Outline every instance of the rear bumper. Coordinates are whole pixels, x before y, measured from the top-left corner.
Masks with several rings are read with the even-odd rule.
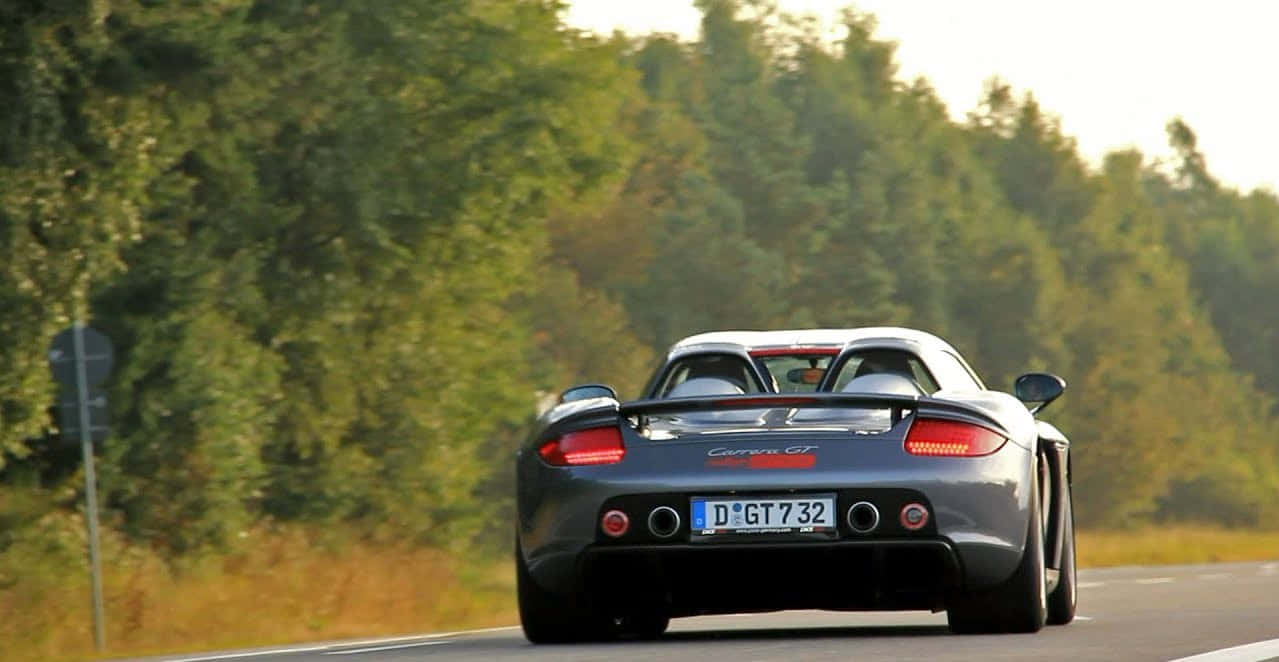
[[[956,557],[957,581],[963,590],[981,590],[995,586],[1007,579],[1019,563],[1024,547],[1029,511],[1021,502],[1029,493],[1003,486],[934,480],[916,484],[920,489],[811,487],[795,493],[837,493],[841,532],[835,540],[758,541],[760,545],[801,546],[819,550],[833,545],[835,549],[895,549],[901,545],[935,541],[945,543],[949,555]],[[522,503],[519,532],[525,562],[533,579],[548,590],[566,594],[580,587],[583,557],[603,554],[615,547],[659,556],[689,548],[724,551],[732,555],[756,548],[754,543],[708,543],[691,540],[687,526],[688,492],[628,492],[621,488],[582,481],[542,494],[559,497],[544,499],[534,507]],[[685,523],[672,540],[659,542],[644,534],[647,515],[658,505],[668,505],[682,514]],[[861,536],[848,531],[843,515],[854,502],[867,500],[879,506],[884,522],[875,534]],[[907,494],[919,495],[911,500],[927,504],[933,517],[927,530],[907,533],[894,523]],[[618,506],[630,516],[632,533],[616,541],[606,539],[600,531],[601,514]],[[843,572],[853,572],[874,562],[858,556],[857,560],[841,566]],[[722,490],[697,490],[699,494],[726,493]],[[634,485],[641,490],[652,485]],[[766,489],[759,492],[786,492]]]
[[[797,609],[866,610],[944,609],[946,596],[961,588],[962,568],[953,545],[943,538],[932,539],[722,544],[593,545],[579,556],[579,595],[597,609],[618,611],[646,607],[658,607],[674,616]]]
[[[530,576],[547,590],[568,594],[581,583],[582,558],[597,547],[652,545],[662,549],[684,546],[740,547],[694,541],[687,530],[689,499],[696,496],[837,493],[841,530],[835,540],[775,541],[779,544],[823,545],[849,542],[849,550],[866,545],[893,548],[895,539],[944,541],[958,561],[958,579],[964,591],[982,590],[998,585],[1010,576],[1019,563],[1025,546],[1034,462],[1032,453],[1012,443],[988,456],[969,458],[907,456],[898,438],[847,439],[810,434],[768,435],[766,441],[628,443],[626,459],[619,464],[577,467],[549,467],[533,453],[524,453],[517,465],[517,530]],[[712,467],[710,450],[719,447],[785,446],[801,443],[816,449],[817,465],[809,469],[752,470]],[[642,531],[648,514],[658,505],[670,506],[682,515],[686,524],[679,534],[663,542],[630,535],[613,542],[600,534],[600,515],[615,506],[628,514],[633,531]],[[886,523],[870,535],[856,535],[841,524],[848,507],[861,499],[877,504]],[[908,500],[927,504],[932,515],[928,529],[909,533],[893,528],[900,506]],[[869,560],[846,565],[863,567]]]

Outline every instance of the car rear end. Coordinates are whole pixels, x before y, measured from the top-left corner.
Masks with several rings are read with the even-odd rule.
[[[736,398],[696,403],[640,403],[567,418],[550,426],[521,454],[518,466],[519,536],[522,561],[530,579],[549,592],[571,597],[609,614],[658,609],[671,616],[800,608],[845,609],[942,609],[949,594],[997,585],[1015,571],[1026,541],[1029,495],[1025,489],[1034,462],[1026,446],[1009,440],[992,421],[968,409],[881,398],[868,402],[825,396],[801,401]],[[878,409],[890,418],[880,426],[850,425],[795,415],[818,404],[826,411]],[[677,434],[655,434],[655,418],[682,417],[684,430]],[[734,410],[735,417],[706,418],[722,409]],[[741,406],[768,405],[741,416]]]

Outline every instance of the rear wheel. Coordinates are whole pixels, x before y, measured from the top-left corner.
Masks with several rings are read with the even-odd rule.
[[[1042,518],[1040,512],[1039,489],[1031,491],[1031,504],[1026,544],[1020,564],[1009,579],[995,589],[956,596],[948,606],[948,625],[954,633],[1037,632],[1045,625],[1047,613]]]
[[[534,644],[551,643],[567,643],[607,639],[613,632],[615,623],[586,609],[578,596],[562,596],[546,591],[532,579],[519,546],[517,542],[515,557],[517,573],[517,595],[522,629],[527,639]]]
[[[1048,598],[1047,609],[1047,623],[1051,625],[1062,625],[1070,623],[1074,619],[1077,605],[1077,587],[1073,514],[1072,500],[1068,488],[1066,501],[1063,505],[1065,509],[1065,529],[1062,534],[1061,566],[1059,570],[1059,578],[1057,586]]]

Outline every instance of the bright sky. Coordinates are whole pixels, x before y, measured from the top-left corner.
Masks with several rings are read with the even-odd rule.
[[[877,37],[897,42],[901,78],[926,77],[957,119],[976,107],[985,79],[997,74],[1020,92],[1031,91],[1046,110],[1059,116],[1064,132],[1076,138],[1083,154],[1095,162],[1107,151],[1134,146],[1151,158],[1169,155],[1164,125],[1174,116],[1181,115],[1196,133],[1211,172],[1228,185],[1247,190],[1263,186],[1279,193],[1279,2],[1264,0],[1077,0],[1065,4],[1017,0],[857,0],[855,7],[878,17]],[[673,32],[690,39],[697,37],[699,14],[688,0],[569,0],[568,23],[607,34],[616,28],[634,33]],[[779,6],[790,13],[813,13],[833,26],[849,0],[779,0]]]

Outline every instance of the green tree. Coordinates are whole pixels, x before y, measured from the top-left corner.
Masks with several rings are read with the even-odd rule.
[[[150,183],[168,169],[177,156],[168,144],[172,122],[148,103],[148,93],[166,77],[166,70],[138,70],[126,65],[147,53],[181,58],[185,53],[181,46],[160,40],[139,44],[126,38],[116,20],[103,20],[90,6],[73,3],[0,2],[0,185],[0,337],[0,465],[28,454],[26,440],[44,435],[50,424],[45,411],[54,394],[44,357],[51,337],[74,319],[89,320],[88,299],[92,287],[106,282],[121,269],[120,251],[138,237]]]

